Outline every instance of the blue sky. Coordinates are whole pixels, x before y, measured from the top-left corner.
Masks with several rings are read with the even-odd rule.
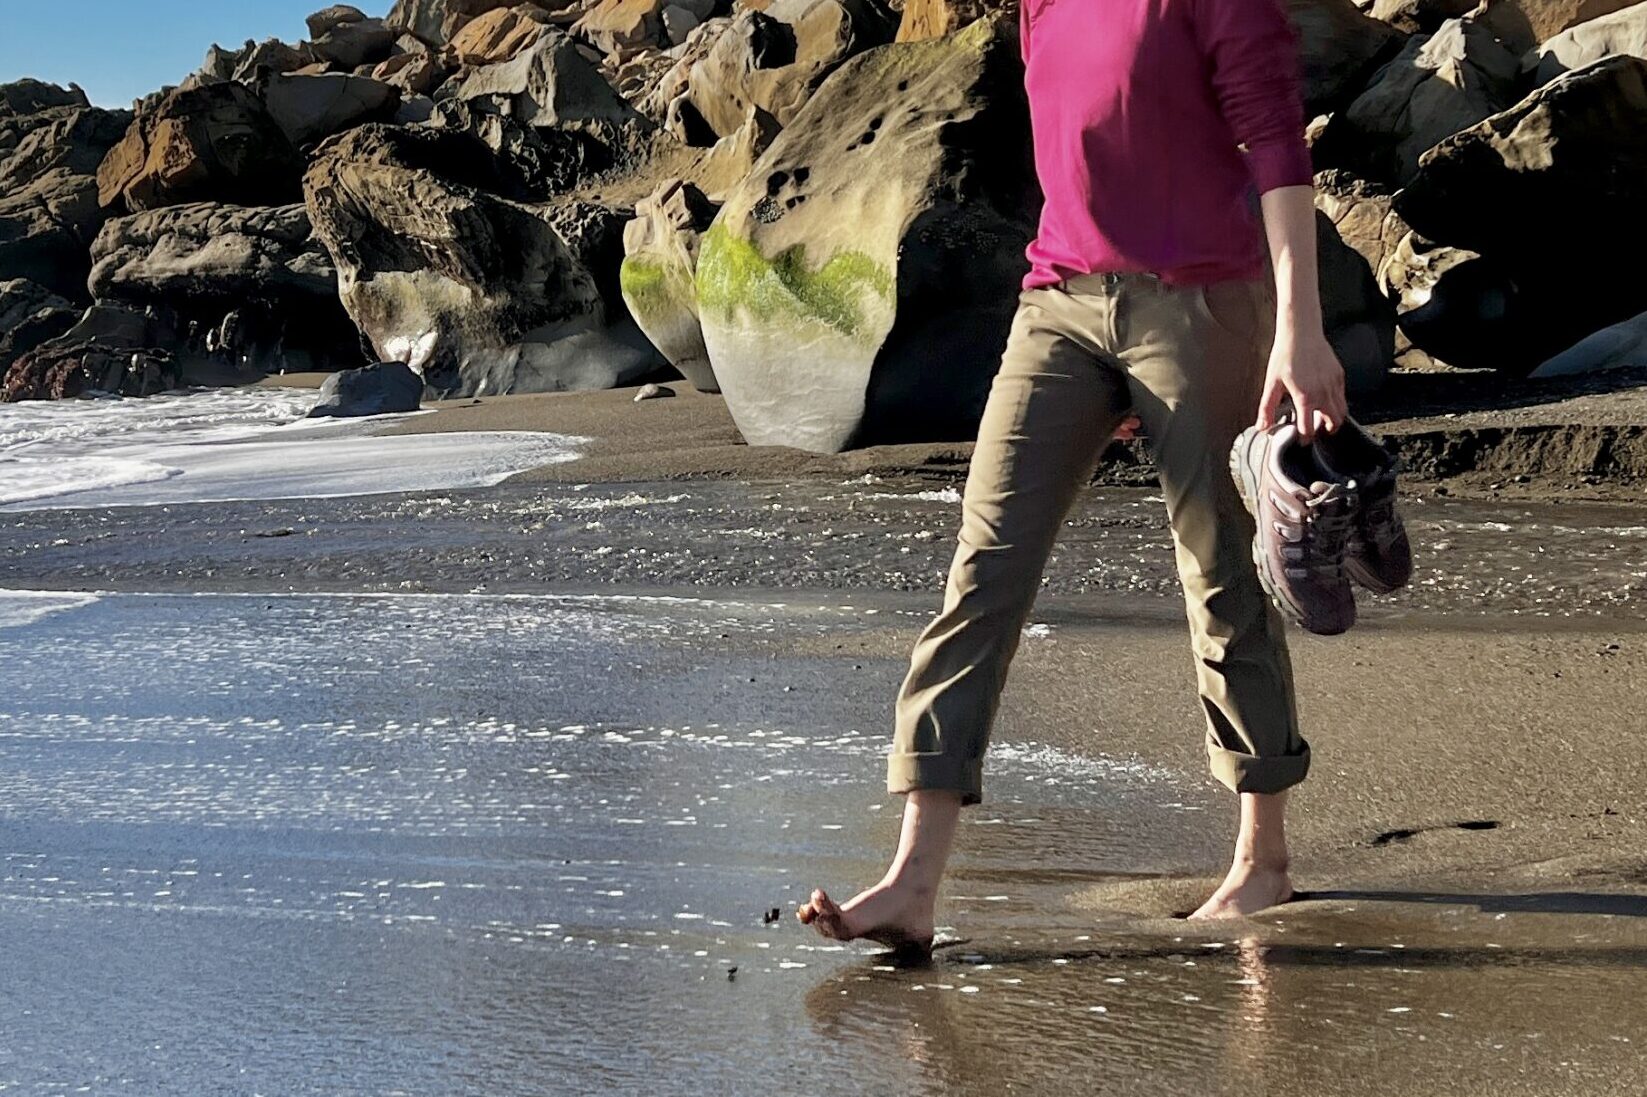
[[[78,82],[95,104],[112,107],[127,107],[131,100],[167,84],[175,84],[198,67],[212,42],[236,47],[249,38],[279,37],[290,42],[307,36],[304,16],[327,6],[329,0],[0,0],[0,84],[28,76],[63,84]],[[356,5],[371,15],[385,15],[392,0],[356,0]]]

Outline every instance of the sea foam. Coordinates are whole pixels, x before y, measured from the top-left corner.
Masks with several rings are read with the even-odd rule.
[[[219,501],[327,497],[490,486],[529,468],[576,459],[582,438],[539,432],[474,432],[380,437],[374,433],[404,415],[315,422],[302,418],[315,398],[310,392],[278,389],[226,389],[134,399],[101,399],[0,405],[0,510],[64,509]]]

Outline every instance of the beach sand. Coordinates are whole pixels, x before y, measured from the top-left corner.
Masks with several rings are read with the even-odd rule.
[[[1203,898],[1227,858],[1234,803],[1207,778],[1187,640],[1161,508],[1150,487],[1099,485],[1073,511],[1004,695],[984,805],[971,813],[939,917],[956,937],[928,970],[890,971],[867,951],[827,952],[788,918],[813,883],[844,894],[878,875],[896,824],[879,757],[910,643],[938,604],[969,447],[935,443],[821,456],[741,446],[720,399],[677,385],[678,397],[634,404],[631,391],[498,398],[440,406],[393,431],[544,430],[587,438],[584,457],[483,490],[0,515],[0,587],[131,592],[70,613],[8,657],[60,682],[30,683],[31,711],[126,711],[106,698],[136,675],[146,706],[225,712],[222,757],[146,740],[170,725],[140,720],[78,744],[92,843],[53,822],[58,741],[21,749],[13,798],[34,861],[12,872],[9,935],[27,955],[134,935],[186,954],[209,925],[224,965],[190,963],[197,1005],[163,980],[145,991],[207,1050],[244,973],[270,961],[244,944],[263,936],[360,990],[304,1008],[316,1031],[375,1017],[429,1040],[380,1049],[370,1024],[360,1069],[414,1089],[450,1087],[449,1049],[463,1047],[469,1077],[525,1092],[584,1092],[597,1074],[619,1090],[859,1093],[889,1084],[917,1094],[1091,1093],[1097,1074],[1126,1093],[1590,1095],[1647,1089],[1647,1015],[1634,992],[1647,965],[1647,723],[1638,696],[1647,675],[1647,512],[1635,501],[1580,500],[1538,483],[1516,501],[1463,482],[1415,482],[1405,504],[1420,562],[1412,590],[1363,603],[1363,623],[1339,639],[1290,634],[1314,768],[1291,812],[1298,901],[1232,926],[1194,927],[1174,917]],[[137,914],[63,902],[63,881],[94,866],[178,861],[206,839],[143,815],[175,801],[195,808],[219,870],[275,859],[257,900],[205,892],[180,914],[159,900]],[[258,718],[309,712],[310,736],[237,729],[238,695]],[[477,1037],[464,1011],[433,1010],[448,981],[491,1019]],[[253,1061],[265,1089],[293,1090],[286,1056]],[[395,879],[449,885],[447,906],[384,886]],[[21,993],[52,994],[64,981],[46,961]],[[359,822],[290,823],[358,803]],[[564,616],[518,608],[565,596]],[[122,796],[149,797],[127,830]],[[705,755],[716,734],[748,749]],[[517,738],[540,725],[568,743]],[[523,1080],[511,1062],[553,1063]],[[566,783],[527,779],[557,766]]]

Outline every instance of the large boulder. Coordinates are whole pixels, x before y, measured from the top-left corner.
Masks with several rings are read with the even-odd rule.
[[[499,8],[475,18],[452,38],[449,49],[463,65],[482,66],[506,62],[537,43],[548,23],[548,17],[542,9],[527,5],[511,8]]]
[[[515,6],[520,0],[397,0],[385,21],[394,30],[411,34],[426,43],[437,47],[445,44],[473,19],[495,9]]]
[[[92,247],[91,291],[99,302],[124,304],[166,316],[177,334],[176,344],[149,343],[180,358],[217,356],[236,370],[258,375],[283,369],[320,370],[355,364],[360,359],[357,335],[338,298],[336,274],[328,254],[314,237],[303,205],[249,208],[216,204],[191,204],[148,211],[108,222]]]
[[[419,410],[424,389],[423,378],[404,363],[393,362],[375,364],[332,374],[323,382],[315,405],[308,413],[308,418],[335,418],[411,412]]]
[[[1527,324],[1527,339],[1514,350],[1522,368],[1528,368],[1597,329],[1647,309],[1647,280],[1615,276],[1647,252],[1647,248],[1647,59],[1612,56],[1544,85],[1513,107],[1447,139],[1423,156],[1418,174],[1395,198],[1394,208],[1414,230],[1431,240],[1476,252],[1511,269],[1525,297],[1543,308],[1539,324]]]
[[[1331,218],[1317,211],[1317,258],[1324,328],[1343,367],[1347,388],[1353,393],[1373,391],[1382,385],[1395,355],[1396,316],[1394,307],[1381,291],[1373,271],[1364,256],[1341,239]]]
[[[895,40],[901,42],[919,41],[944,36],[959,30],[986,14],[989,6],[981,0],[906,0]]]
[[[1287,0],[1289,14],[1299,40],[1304,97],[1309,116],[1334,110],[1361,90],[1370,74],[1398,51],[1405,36],[1390,25],[1364,15],[1351,0]]]
[[[692,184],[672,179],[636,206],[636,216],[624,229],[625,256],[620,273],[620,285],[626,305],[642,331],[674,367],[699,391],[720,392],[704,341],[698,310],[695,279],[701,235],[710,227],[718,207]]]
[[[1459,368],[1498,369],[1518,360],[1529,333],[1524,329],[1539,322],[1540,308],[1529,302],[1516,278],[1504,265],[1467,250],[1436,243],[1409,231],[1388,251],[1378,269],[1379,286],[1396,307],[1398,328],[1407,343],[1434,359]],[[1398,215],[1392,214],[1391,221],[1399,223]]]
[[[67,88],[30,78],[24,78],[17,81],[0,84],[0,118],[36,114],[57,107],[85,107],[90,105],[82,89],[77,85],[72,84]]]
[[[74,398],[95,391],[141,396],[150,395],[189,383],[193,378],[168,351],[154,349],[177,342],[177,333],[165,316],[121,305],[94,305],[69,331],[19,356],[6,371],[0,386],[0,401]],[[227,377],[212,377],[213,383],[222,383]]]
[[[84,300],[88,248],[106,217],[98,202],[97,167],[125,130],[131,115],[88,107],[58,106],[16,119],[22,137],[11,150],[0,150],[0,279],[29,279],[71,300]]]
[[[293,148],[303,148],[339,132],[368,122],[392,120],[401,104],[401,91],[388,83],[357,75],[333,73],[329,74],[279,74],[271,76],[259,88],[265,108]]]
[[[611,387],[659,369],[663,361],[628,317],[617,286],[624,212],[572,201],[533,205],[500,195],[513,185],[480,142],[459,130],[373,126],[353,130],[321,147],[305,177],[306,200],[318,234],[338,264],[342,302],[381,360],[406,361],[440,391],[459,395]]]
[[[1543,363],[1532,372],[1531,378],[1541,379],[1579,374],[1608,369],[1629,368],[1647,368],[1647,311],[1637,316],[1597,332]]]
[[[601,0],[590,8],[574,26],[573,31],[608,55],[625,55],[647,48],[657,48],[665,42],[663,14],[670,0]]]
[[[35,282],[24,279],[0,281],[0,377],[15,359],[72,328],[82,312],[68,301]]]
[[[1533,71],[1535,84],[1542,85],[1569,71],[1610,56],[1631,56],[1647,58],[1647,3],[1639,2],[1616,12],[1582,23],[1551,38],[1529,53],[1523,62],[1525,68]]]
[[[260,43],[248,41],[242,50],[231,56],[232,67],[224,78],[249,83],[264,79],[273,74],[292,72],[313,64],[315,58],[303,48],[292,46],[276,38],[269,38]],[[208,55],[207,67],[203,71],[212,71],[212,57]]]
[[[762,11],[744,9],[714,40],[703,58],[692,67],[686,92],[670,105],[670,129],[689,144],[707,146],[742,129],[754,107],[769,114],[782,126],[791,123],[829,74],[851,55],[891,40],[897,28],[889,11],[876,0],[775,0]]]
[[[1566,30],[1637,3],[1641,0],[1483,0],[1474,18],[1512,50],[1522,53]]]
[[[457,99],[494,113],[505,114],[523,124],[541,127],[570,125],[621,127],[641,121],[640,116],[611,86],[592,64],[583,57],[570,37],[556,29],[546,29],[534,45],[506,62],[474,68],[448,81],[440,90],[439,100]]]
[[[1315,181],[1315,202],[1317,209],[1327,216],[1341,240],[1359,253],[1375,274],[1410,229],[1392,210],[1393,191],[1387,186],[1355,177],[1344,171],[1318,172]]]
[[[350,71],[368,65],[374,65],[388,58],[394,49],[398,32],[382,20],[363,18],[359,20],[346,20],[332,24],[309,43],[308,49],[317,59]]]
[[[763,155],[750,179],[733,191],[701,245],[696,282],[705,342],[729,409],[747,441],[829,452],[872,441],[971,437],[998,364],[1023,268],[1030,218],[1023,190],[1027,137],[1015,27],[999,14],[943,39],[891,45],[849,59],[825,84]]]
[[[222,82],[173,91],[153,110],[140,114],[98,169],[99,200],[104,207],[135,212],[183,202],[220,201],[249,205],[274,205],[292,201],[297,194],[300,162],[284,133],[253,93],[239,83]]]
[[[368,17],[360,9],[350,5],[340,4],[330,6],[308,16],[306,22],[311,38],[319,38],[341,24],[365,22]]]
[[[1481,0],[1373,0],[1365,9],[1370,16],[1406,33],[1431,33],[1447,21],[1467,15],[1478,8]]]
[[[1312,148],[1317,164],[1347,167],[1364,176],[1402,185],[1416,173],[1420,156],[1438,142],[1513,104],[1519,97],[1520,61],[1484,29],[1473,23],[1452,19],[1431,35],[1411,37],[1400,52],[1347,107],[1335,114]]]

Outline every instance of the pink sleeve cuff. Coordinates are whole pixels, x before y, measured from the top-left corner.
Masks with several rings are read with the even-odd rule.
[[[1308,147],[1300,139],[1265,144],[1256,148],[1249,148],[1246,153],[1248,168],[1260,194],[1282,187],[1313,184],[1313,167]]]

